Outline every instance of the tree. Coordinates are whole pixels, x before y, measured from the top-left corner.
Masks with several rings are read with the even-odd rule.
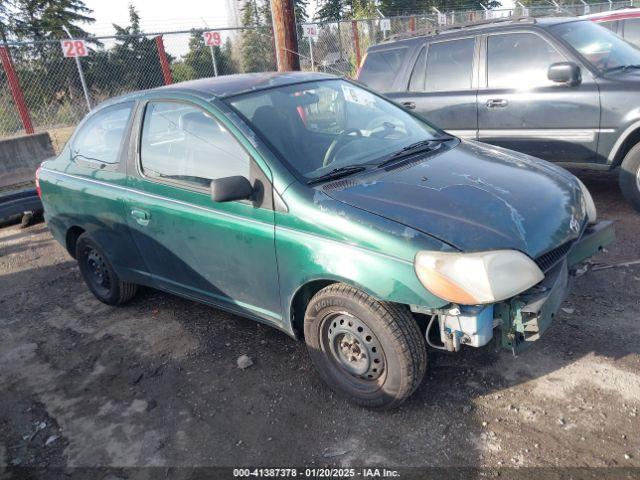
[[[86,37],[90,34],[82,28],[79,24],[96,22],[90,15],[93,11],[87,7],[82,0],[12,0],[13,32],[18,39],[29,40],[56,39],[67,38],[66,27],[72,35],[78,37]]]
[[[448,0],[380,0],[379,8],[385,16],[394,16],[427,13],[432,13],[433,6],[443,11],[452,11],[451,4]],[[482,10],[481,4],[492,9],[502,4],[497,0],[482,1],[478,0],[459,0],[455,2],[455,10],[459,11],[464,10]]]
[[[205,44],[202,32],[193,30],[189,42],[189,52],[183,56],[183,62],[192,72],[194,78],[198,78],[214,76],[213,62],[211,49],[213,49],[218,75],[224,75],[236,72],[235,63],[231,56],[231,46],[229,37],[222,47],[219,46],[209,47]]]
[[[306,11],[308,4],[308,0],[294,0],[294,9],[296,21],[298,24],[306,22],[308,18]]]
[[[242,24],[245,28],[242,33],[242,68],[244,72],[257,72],[275,70],[273,42],[271,34],[271,21],[270,6],[267,1],[258,6],[258,0],[246,0],[242,10]],[[261,25],[267,25],[268,27],[264,27]]]
[[[111,65],[112,71],[111,76],[126,89],[145,89],[152,88],[165,84],[155,40],[144,35],[140,27],[140,17],[134,6],[129,4],[129,24],[126,28],[113,24],[119,43],[110,50],[107,65]],[[168,56],[170,61],[172,57]]]

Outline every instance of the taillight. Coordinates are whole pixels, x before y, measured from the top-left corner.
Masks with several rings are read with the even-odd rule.
[[[43,166],[39,166],[36,171],[35,174],[35,181],[36,191],[39,198],[41,198],[42,194],[40,186],[40,174],[42,167]]]

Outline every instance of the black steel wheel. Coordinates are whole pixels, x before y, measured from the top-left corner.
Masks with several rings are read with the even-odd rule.
[[[127,302],[135,295],[137,287],[135,284],[121,281],[111,264],[107,256],[99,245],[86,233],[83,233],[78,239],[76,245],[76,257],[82,275],[85,282],[94,295],[101,301],[107,304],[114,305],[118,305]]]
[[[352,287],[342,284],[333,284],[318,292],[311,300],[307,308],[305,319],[305,338],[311,358],[321,376],[332,388],[359,404],[371,407],[389,408],[401,403],[419,386],[426,369],[426,347],[417,323],[405,307],[379,301]]]

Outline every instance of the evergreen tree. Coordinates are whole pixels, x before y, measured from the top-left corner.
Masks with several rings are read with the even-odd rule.
[[[113,69],[111,75],[127,89],[144,89],[153,88],[164,84],[164,80],[155,39],[144,36],[140,26],[140,17],[134,6],[129,4],[129,24],[126,28],[113,24],[119,43],[109,51],[109,63]]]
[[[236,69],[231,54],[231,47],[229,37],[222,47],[221,46],[207,47],[201,31],[193,31],[189,40],[189,52],[184,56],[183,61],[185,65],[192,70],[194,76],[191,78],[214,77],[213,61],[211,53],[211,49],[213,49],[218,75],[223,75],[235,73]]]
[[[93,11],[87,7],[82,0],[12,0],[13,25],[12,30],[18,39],[27,40],[57,39],[66,38],[65,27],[74,37],[86,37],[90,35],[79,24],[96,22],[90,15]]]
[[[242,63],[242,70],[245,72],[252,72],[271,71],[275,69],[273,42],[271,34],[271,16],[269,2],[263,2],[259,5],[257,0],[246,0],[242,10],[242,25],[247,28],[242,31],[242,51],[241,55]]]

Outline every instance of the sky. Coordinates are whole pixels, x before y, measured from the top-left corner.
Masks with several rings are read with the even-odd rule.
[[[141,17],[141,23],[143,31],[148,32],[182,30],[197,27],[207,27],[216,28],[237,26],[235,22],[234,8],[238,10],[244,2],[236,0],[105,0],[85,0],[86,6],[93,10],[93,16],[96,20],[95,24],[83,26],[86,30],[95,35],[109,35],[115,33],[111,24],[115,23],[123,26],[128,24],[128,3],[133,3]],[[311,15],[315,9],[316,0],[311,0],[308,11]]]

